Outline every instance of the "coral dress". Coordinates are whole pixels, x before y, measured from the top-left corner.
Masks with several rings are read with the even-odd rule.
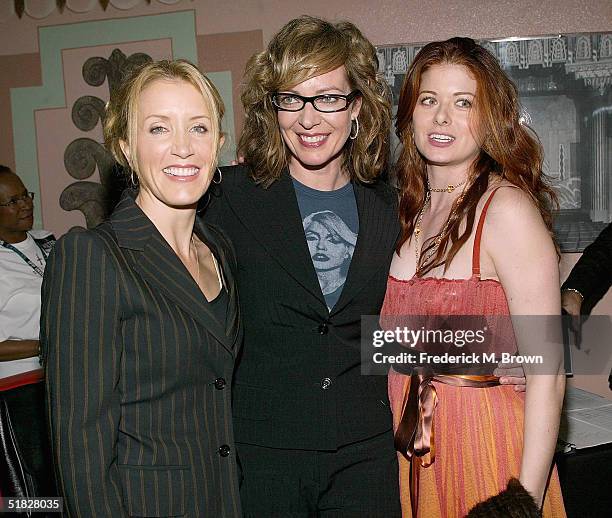
[[[494,377],[495,381],[475,386],[459,386],[430,379],[427,384],[430,398],[437,398],[437,405],[432,413],[430,430],[436,458],[431,463],[431,453],[422,457],[412,456],[413,463],[398,451],[400,470],[400,486],[403,516],[418,518],[456,518],[465,516],[474,505],[504,490],[510,478],[519,476],[523,441],[524,407],[524,393],[516,393],[512,386],[499,385]],[[495,190],[487,201],[480,217],[475,236],[472,264],[472,278],[466,279],[420,278],[402,280],[389,276],[386,296],[381,313],[381,322],[386,316],[403,315],[510,315],[504,289],[497,280],[480,280],[480,242],[485,215]],[[398,430],[410,392],[411,377],[391,370],[389,374],[389,396],[393,413],[394,431]],[[543,517],[566,517],[556,468],[553,468],[546,494],[543,509]],[[418,496],[412,502],[411,493]]]

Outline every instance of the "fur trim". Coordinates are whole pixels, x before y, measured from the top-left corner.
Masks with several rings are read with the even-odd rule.
[[[478,504],[471,509],[466,518],[541,518],[541,514],[534,499],[516,478],[512,478],[508,483],[507,488],[495,496],[491,497],[485,501]]]

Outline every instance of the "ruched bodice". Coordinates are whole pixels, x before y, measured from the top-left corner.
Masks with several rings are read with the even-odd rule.
[[[417,314],[424,315],[510,315],[506,297],[502,286],[498,281],[491,279],[481,280],[475,273],[470,279],[452,279],[428,277],[424,278],[415,277],[405,280],[398,279],[390,275],[388,279],[386,298],[381,312],[388,315]]]

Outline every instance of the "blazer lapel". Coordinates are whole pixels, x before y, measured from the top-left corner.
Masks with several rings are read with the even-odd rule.
[[[338,301],[331,311],[330,316],[340,312],[363,288],[367,287],[369,279],[381,265],[388,264],[388,259],[392,249],[397,241],[399,233],[399,225],[396,202],[393,194],[376,185],[365,185],[354,181],[354,187],[359,219],[359,232],[355,249],[347,275],[346,281]]]
[[[219,230],[214,230],[200,218],[196,217],[194,228],[196,234],[211,250],[218,262],[220,267],[223,284],[228,294],[228,301],[227,316],[225,324],[225,334],[228,338],[228,345],[233,349],[240,344],[241,321],[237,288],[234,273],[235,263],[234,265],[229,255],[229,245],[223,246],[222,239],[218,234]]]
[[[199,324],[214,336],[231,353],[235,336],[228,337],[225,330],[213,315],[202,292],[183,264],[153,224],[136,204],[131,195],[125,195],[111,217],[111,223],[116,233],[120,247],[142,252],[135,255],[136,259],[132,264],[133,269],[149,284],[160,291],[188,314]]]
[[[306,290],[319,299],[324,307],[326,306],[312,262],[305,236],[296,196],[290,175],[286,172],[267,189],[251,184],[249,189],[238,190],[229,202],[237,216],[251,232],[253,238],[268,250],[272,259],[276,261]],[[252,193],[250,189],[257,189],[258,193]]]

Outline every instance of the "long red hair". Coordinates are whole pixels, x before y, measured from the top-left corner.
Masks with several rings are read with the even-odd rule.
[[[396,133],[403,146],[396,168],[400,197],[399,209],[402,234],[396,250],[399,254],[401,246],[411,238],[418,215],[424,204],[427,188],[426,162],[416,147],[413,135],[412,115],[419,95],[422,74],[431,66],[451,64],[465,66],[477,81],[477,87],[474,108],[474,133],[480,141],[481,151],[469,169],[467,186],[463,197],[458,198],[456,210],[452,212],[436,253],[417,266],[417,271],[420,276],[441,265],[447,267],[472,232],[478,202],[488,187],[490,174],[497,174],[528,193],[538,208],[548,229],[552,229],[551,207],[557,206],[556,195],[546,182],[542,169],[543,149],[536,135],[520,118],[520,108],[517,88],[504,72],[496,58],[472,39],[455,37],[442,42],[432,42],[423,47],[416,56],[405,78],[400,95],[396,123]],[[427,251],[436,246],[432,238],[424,243],[421,258],[428,256]],[[460,234],[460,223],[465,217],[466,229]]]

